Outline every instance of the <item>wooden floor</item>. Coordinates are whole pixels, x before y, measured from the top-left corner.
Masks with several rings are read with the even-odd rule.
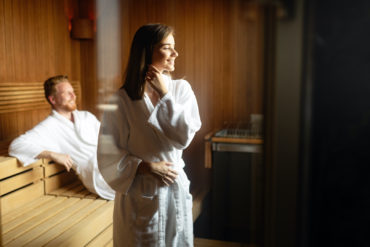
[[[27,205],[14,210],[6,214],[2,218],[2,229],[3,233],[2,238],[4,246],[103,246],[108,246],[112,245],[112,224],[113,202],[99,199],[85,199],[69,197],[58,197],[46,195],[33,201]]]
[[[93,194],[88,192],[79,182],[77,182],[51,192],[47,195],[40,197],[21,207],[13,210],[2,216],[2,236],[3,246],[73,246],[85,246],[92,247],[113,246],[112,237],[112,225],[113,201],[104,200]],[[194,241],[194,247],[254,247],[249,245],[197,238]]]

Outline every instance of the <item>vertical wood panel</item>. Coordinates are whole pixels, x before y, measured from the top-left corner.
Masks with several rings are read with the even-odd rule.
[[[11,82],[33,82],[38,81],[42,82],[51,76],[59,74],[67,74],[71,80],[80,81],[81,77],[80,72],[80,41],[71,39],[69,33],[68,27],[69,21],[69,11],[73,12],[73,8],[77,8],[77,1],[67,0],[0,0],[0,83]],[[8,145],[13,138],[23,133],[31,128],[46,117],[50,112],[50,110],[40,110],[36,109],[33,111],[0,114],[0,153],[6,155]]]

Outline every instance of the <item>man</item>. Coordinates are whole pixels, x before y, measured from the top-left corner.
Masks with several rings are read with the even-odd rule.
[[[33,128],[17,138],[12,142],[9,148],[9,155],[16,157],[25,166],[30,164],[41,158],[48,158],[61,165],[65,166],[67,171],[73,168],[87,189],[105,199],[113,200],[115,193],[106,183],[98,170],[96,153],[100,123],[95,116],[86,111],[80,111],[76,110],[76,96],[67,76],[60,75],[52,77],[45,81],[44,86],[45,97],[52,107],[52,113],[48,117]]]

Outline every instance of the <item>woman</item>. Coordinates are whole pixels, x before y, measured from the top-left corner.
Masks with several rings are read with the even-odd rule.
[[[99,167],[105,179],[116,192],[114,214],[114,232],[113,236],[115,246],[193,246],[192,199],[189,189],[190,182],[183,170],[182,150],[188,146],[201,125],[196,99],[189,83],[184,80],[172,80],[167,74],[175,69],[175,60],[178,55],[176,51],[172,27],[160,24],[149,24],[141,27],[137,30],[132,43],[129,60],[123,86],[111,101],[111,107],[104,114],[99,142]]]

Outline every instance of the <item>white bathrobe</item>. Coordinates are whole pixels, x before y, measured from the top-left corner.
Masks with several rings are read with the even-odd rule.
[[[183,170],[184,164],[182,157],[182,150],[188,146],[201,125],[198,108],[195,96],[188,82],[184,80],[172,80],[168,77],[164,76],[168,92],[155,107],[145,93],[142,100],[132,101],[123,89],[119,90],[112,101],[109,110],[105,111],[100,134],[98,152],[99,167],[103,176],[111,187],[117,191],[115,200],[114,217],[114,232],[113,237],[115,246],[177,246],[181,247],[193,245],[192,197],[189,191],[190,182]],[[179,175],[173,184],[166,186],[157,178],[152,175],[137,175],[136,171],[141,160],[153,162],[166,161],[172,162]]]
[[[108,200],[113,200],[116,192],[110,188],[101,175],[97,165],[97,156],[96,154],[100,123],[95,116],[88,112],[84,111],[75,111],[72,113],[74,118],[74,123],[53,110],[48,117],[33,128],[17,138],[12,142],[9,148],[9,155],[15,157],[25,166],[29,165],[37,160],[37,156],[42,152],[46,150],[70,155],[74,162],[73,167],[80,179],[88,190]]]

